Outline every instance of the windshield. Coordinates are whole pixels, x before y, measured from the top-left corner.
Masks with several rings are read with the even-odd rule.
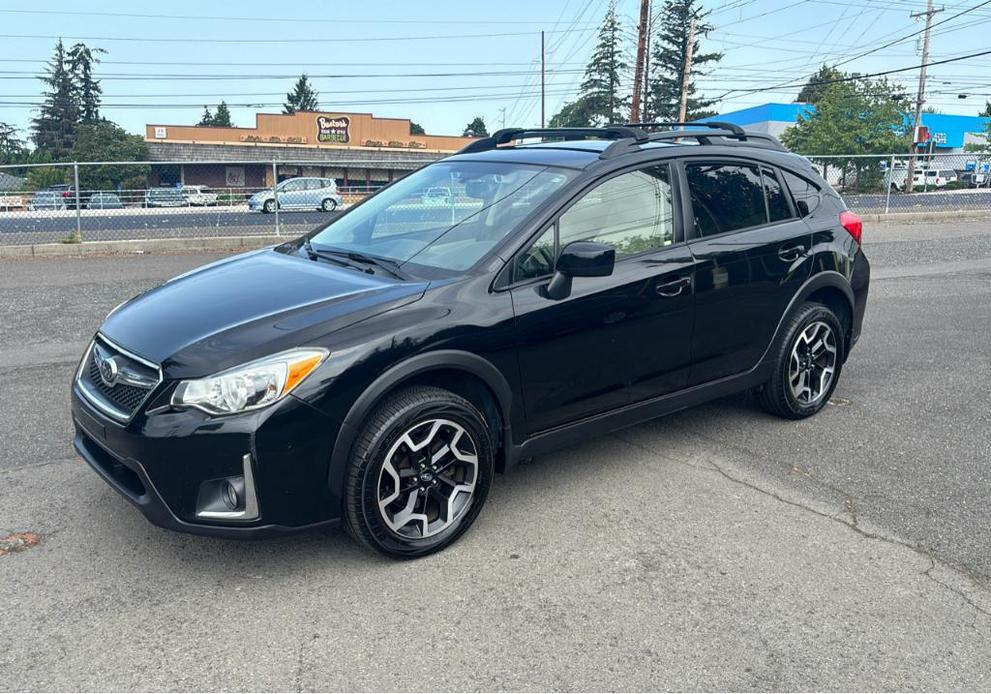
[[[508,163],[450,161],[430,165],[407,176],[343,216],[331,222],[310,239],[315,248],[330,247],[388,259],[400,264],[408,263],[449,270],[464,270],[473,266],[500,241],[514,230],[527,215],[569,180],[571,174],[559,169]],[[439,202],[435,199],[441,192],[446,198]]]

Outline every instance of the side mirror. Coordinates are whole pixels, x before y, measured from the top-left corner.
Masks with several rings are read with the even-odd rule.
[[[590,241],[576,241],[565,246],[557,260],[554,274],[544,290],[545,296],[553,300],[561,300],[570,295],[573,277],[601,277],[610,275],[614,272],[615,258],[615,248],[609,245]]]

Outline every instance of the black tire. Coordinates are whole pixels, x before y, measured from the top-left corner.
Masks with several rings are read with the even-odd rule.
[[[369,418],[352,448],[349,466],[345,476],[343,517],[346,529],[354,539],[373,550],[395,558],[415,558],[441,550],[456,541],[474,522],[486,500],[494,472],[494,448],[490,428],[481,412],[469,401],[451,392],[436,387],[416,386],[396,392],[380,405]],[[401,535],[388,525],[379,506],[380,480],[387,455],[406,433],[421,423],[438,418],[453,422],[464,429],[473,445],[477,461],[473,492],[463,509],[448,526],[433,535],[414,538]]]
[[[327,198],[323,200],[321,204],[321,209],[326,212],[332,212],[336,210],[337,204],[335,200]]]
[[[274,200],[266,200],[263,205],[262,211],[265,213],[274,213],[275,209],[275,204]]]
[[[840,320],[830,308],[819,303],[807,302],[797,308],[786,321],[780,336],[771,349],[774,366],[773,374],[767,382],[756,390],[757,401],[767,411],[782,418],[801,419],[814,415],[824,407],[835,389],[840,377],[844,359],[845,339],[845,330]],[[816,323],[825,323],[832,331],[835,342],[835,361],[831,381],[813,402],[803,403],[794,394],[789,377],[793,352],[803,333]]]

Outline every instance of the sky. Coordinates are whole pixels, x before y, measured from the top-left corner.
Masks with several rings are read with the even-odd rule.
[[[379,1],[342,3],[317,0],[212,2],[173,0],[167,2],[0,0],[0,120],[18,126],[25,135],[44,86],[37,78],[59,36],[68,44],[80,41],[107,51],[96,71],[105,92],[102,114],[133,133],[143,133],[145,124],[190,124],[198,121],[204,105],[228,101],[235,125],[253,127],[255,112],[277,112],[300,72],[311,74],[323,110],[369,112],[379,116],[412,118],[432,134],[459,134],[473,117],[482,115],[489,127],[540,125],[540,31],[545,31],[547,118],[574,97],[609,0],[504,0],[500,3]],[[918,0],[703,0],[715,29],[703,39],[702,51],[723,51],[724,59],[696,82],[705,97],[722,97],[715,108],[723,112],[773,101],[794,101],[800,81],[824,62],[843,62],[841,70],[870,73],[919,65],[922,36],[907,36],[922,29],[923,20],[909,16],[926,6]],[[930,67],[927,104],[945,113],[977,114],[991,96],[991,59],[991,55]],[[990,49],[991,0],[953,0],[934,16],[930,61],[941,60]],[[632,51],[640,0],[617,0],[617,6]],[[919,72],[915,69],[890,76],[914,96]],[[655,15],[663,0],[652,0]]]

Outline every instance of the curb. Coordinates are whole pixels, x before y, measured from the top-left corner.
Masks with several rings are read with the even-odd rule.
[[[954,211],[936,210],[933,211],[899,212],[877,213],[864,213],[860,215],[865,222],[880,222],[891,221],[920,222],[946,220],[958,220],[991,219],[991,210],[958,210]]]
[[[121,254],[170,253],[212,251],[232,251],[251,250],[291,240],[294,236],[258,236],[198,237],[186,238],[92,241],[75,244],[53,243],[26,245],[0,245],[0,258],[68,257],[92,255]]]

